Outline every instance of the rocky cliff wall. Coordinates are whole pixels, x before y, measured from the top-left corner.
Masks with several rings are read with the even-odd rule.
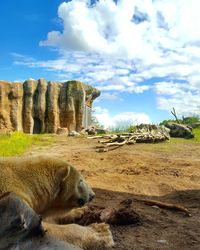
[[[70,131],[75,130],[80,132],[82,125],[85,105],[91,106],[94,99],[100,95],[100,92],[96,89],[79,81],[70,81],[62,83],[50,81],[48,82],[44,79],[37,80],[28,80],[23,83],[0,81],[0,132],[15,131],[22,131],[26,133],[56,133],[58,128],[62,127],[66,128]]]

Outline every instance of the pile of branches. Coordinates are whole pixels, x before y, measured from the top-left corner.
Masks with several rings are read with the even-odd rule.
[[[164,127],[160,126],[145,124],[143,124],[136,127],[136,130],[129,133],[115,134],[110,135],[98,136],[89,137],[87,138],[94,139],[104,139],[98,141],[99,145],[96,146],[97,150],[97,152],[106,152],[112,150],[113,150],[126,144],[131,145],[129,144],[142,143],[156,143],[161,142],[167,140],[169,140],[170,136],[169,135],[169,130],[168,130]]]

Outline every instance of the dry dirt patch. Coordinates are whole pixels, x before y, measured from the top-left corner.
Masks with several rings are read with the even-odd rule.
[[[200,249],[200,160],[199,155],[200,149],[200,145],[190,143],[186,140],[175,143],[145,144],[126,145],[114,151],[103,153],[99,153],[95,152],[95,141],[84,138],[72,138],[61,136],[57,136],[54,144],[50,146],[37,148],[37,145],[25,154],[43,154],[56,155],[65,159],[78,168],[95,189],[96,193],[95,205],[114,206],[126,198],[143,198],[156,199],[160,201],[174,203],[182,205],[190,209],[193,217],[186,217],[183,213],[165,210],[154,206],[148,206],[141,202],[135,200],[133,205],[135,210],[143,217],[143,224],[139,226],[112,226],[112,230],[116,244],[115,249],[119,250],[144,249],[182,249],[186,250],[191,249]]]

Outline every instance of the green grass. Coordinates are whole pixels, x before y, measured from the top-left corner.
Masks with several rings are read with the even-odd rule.
[[[197,143],[200,143],[200,128],[197,128],[193,129],[193,132],[195,136],[192,140]]]
[[[111,129],[111,133],[120,134],[121,133],[125,133],[134,132],[136,130],[136,126],[119,126],[115,128],[113,128]]]
[[[0,156],[13,156],[21,154],[25,152],[30,146],[38,144],[39,145],[46,145],[50,144],[53,140],[53,137],[49,135],[34,135],[26,134],[19,132],[14,132],[10,134],[4,134],[0,135]]]
[[[199,144],[200,142],[200,128],[196,128],[194,129],[193,130],[194,138],[190,139],[176,138],[170,138],[170,142],[173,143],[188,143],[186,142],[191,143],[195,143]]]
[[[180,145],[181,144],[200,144],[200,128],[195,128],[197,129],[193,129],[193,133],[195,136],[195,137],[191,139],[177,138],[171,138],[169,139],[171,140],[160,143],[152,144],[148,144],[144,145],[147,147],[143,148],[144,151],[149,151],[166,152],[172,152],[179,151]]]

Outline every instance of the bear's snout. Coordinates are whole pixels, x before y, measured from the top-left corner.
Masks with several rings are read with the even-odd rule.
[[[95,197],[95,193],[93,192],[91,193],[90,193],[89,197],[89,201],[92,201]]]
[[[82,198],[79,198],[78,201],[78,205],[80,206],[84,206],[86,202],[86,200]]]

